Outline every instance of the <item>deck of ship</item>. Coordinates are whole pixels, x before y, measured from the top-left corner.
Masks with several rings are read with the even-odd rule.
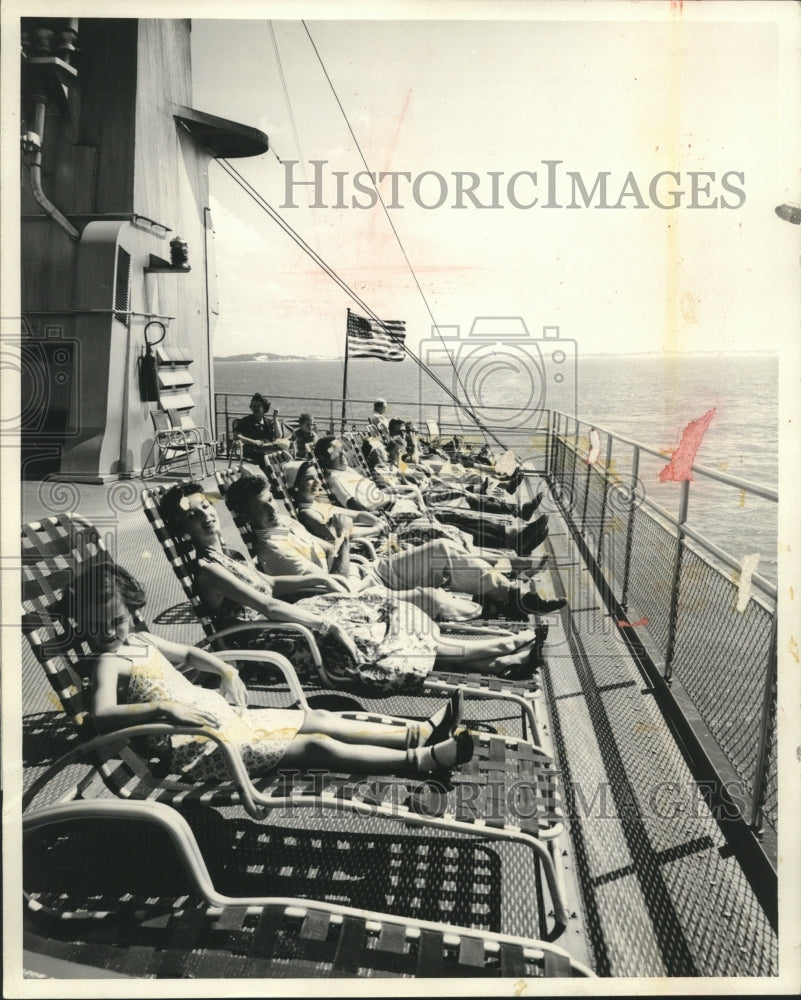
[[[637,656],[614,621],[575,535],[550,497],[549,575],[555,591],[567,595],[570,605],[551,619],[539,712],[545,741],[558,759],[568,829],[559,845],[571,919],[558,944],[602,976],[765,976],[778,974],[778,937],[752,887],[737,851],[705,798]],[[309,895],[332,890],[321,882],[324,872],[340,880],[352,905],[380,909],[382,870],[389,856],[381,850],[385,829],[377,821],[273,815],[258,829],[243,815],[229,809],[217,829],[200,831],[213,852],[229,852],[229,837],[256,850],[285,851],[285,859],[270,871],[279,871],[281,895]],[[147,617],[154,629],[181,641],[197,641],[203,635],[140,507],[138,481],[93,487],[24,482],[22,504],[24,521],[71,509],[113,533],[116,558],[145,583],[149,599]],[[27,916],[25,965],[33,973],[64,976],[71,967],[80,977],[95,966],[132,976],[153,975],[163,942],[153,928],[126,928],[123,942],[56,940]],[[538,936],[530,905],[532,871],[519,852],[477,839],[460,875],[465,896],[485,882],[502,931]],[[54,756],[66,735],[42,671],[24,647],[22,661],[22,757],[26,786]],[[429,914],[434,903],[426,900],[426,880],[412,858],[422,836],[433,853],[449,839],[410,830],[404,856],[419,889],[418,914]],[[202,964],[203,942],[189,935],[185,945],[196,975],[235,976],[233,961]],[[119,849],[110,844],[112,861],[92,858],[72,882],[126,866]],[[337,871],[326,841],[347,835],[352,838],[352,869]],[[393,712],[416,715],[414,699],[396,699]],[[224,534],[236,545],[236,529],[224,513]]]

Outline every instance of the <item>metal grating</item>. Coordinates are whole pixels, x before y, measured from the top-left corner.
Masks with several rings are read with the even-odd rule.
[[[593,554],[597,555],[600,534],[602,530],[604,513],[603,509],[605,476],[603,472],[588,464],[586,476],[586,495],[584,509],[584,526],[585,536],[588,540]]]
[[[671,584],[677,540],[674,534],[659,523],[641,508],[633,513],[633,529],[628,599],[639,615],[647,618],[649,633],[656,642],[663,657],[667,646]]]
[[[625,561],[627,534],[632,513],[621,494],[611,486],[607,498],[607,506],[599,549],[600,564],[606,576],[615,584],[617,593],[621,594],[625,576]]]
[[[742,613],[736,610],[737,587],[691,549],[686,548],[683,555],[679,588],[679,601],[673,669],[704,720],[740,777],[750,797],[753,790],[754,767],[756,763],[765,679],[767,675],[772,619],[772,613],[752,599]]]
[[[774,723],[768,748],[767,778],[765,796],[763,807],[763,815],[775,830],[778,824],[778,778],[777,739],[775,721],[775,700],[773,707]]]

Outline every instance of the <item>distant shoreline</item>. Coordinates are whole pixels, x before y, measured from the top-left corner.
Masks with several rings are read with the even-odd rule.
[[[579,353],[579,358],[632,357],[655,357],[659,356],[677,358],[705,356],[709,357],[720,356],[778,356],[778,351],[706,351],[672,352],[655,351],[647,352],[610,352]],[[240,354],[231,356],[213,357],[213,363],[229,363],[306,362],[344,362],[344,356],[331,357],[315,356],[278,355],[266,352],[260,352],[255,355]],[[354,359],[354,363],[376,359]]]

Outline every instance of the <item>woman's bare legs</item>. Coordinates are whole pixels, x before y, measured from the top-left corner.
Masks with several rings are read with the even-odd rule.
[[[443,670],[468,668],[481,673],[500,673],[512,667],[521,666],[527,663],[537,637],[536,630],[526,630],[513,635],[499,636],[489,636],[484,639],[472,639],[444,636],[440,636],[437,652],[436,667]]]
[[[375,747],[381,747],[398,750],[406,750],[409,725],[403,724],[393,726],[380,723],[348,719],[336,713],[319,709],[313,710],[307,709],[299,734],[331,739],[350,744],[364,744]],[[420,723],[422,727],[429,723]]]
[[[451,706],[447,702],[427,720],[405,720],[397,724],[387,724],[346,718],[342,714],[320,709],[307,709],[299,734],[329,738],[352,745],[365,745],[404,750],[410,745],[414,746],[425,743],[432,735],[435,729],[448,715]]]
[[[323,733],[305,733],[301,731],[292,740],[281,762],[282,769],[295,767],[300,770],[315,769],[327,769],[362,774],[390,774],[425,773],[454,766],[463,752],[460,748],[460,740],[450,738],[431,747],[420,747],[410,751],[365,743],[346,743]],[[469,756],[461,756],[465,761]]]

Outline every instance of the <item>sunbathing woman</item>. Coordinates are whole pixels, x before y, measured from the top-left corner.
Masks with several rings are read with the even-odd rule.
[[[346,676],[349,663],[376,662],[383,673],[397,677],[399,687],[427,676],[434,664],[443,669],[469,669],[493,674],[533,666],[537,662],[536,633],[533,629],[510,635],[492,635],[476,639],[455,639],[441,635],[438,626],[420,606],[428,595],[421,594],[418,603],[400,599],[379,586],[359,595],[332,593],[303,598],[291,604],[277,598],[276,594],[298,593],[308,585],[305,575],[272,577],[259,571],[248,559],[222,545],[216,510],[197,483],[179,483],[163,496],[159,511],[174,533],[187,536],[196,549],[199,570],[194,585],[219,628],[253,619],[253,612],[273,621],[294,622],[305,626],[325,639],[323,653],[329,673]]]
[[[386,445],[365,439],[363,451],[378,485],[394,485],[393,476],[416,484],[424,495],[426,504],[434,506],[438,517],[441,511],[451,511],[442,504],[455,502],[457,511],[465,503],[468,509],[485,514],[500,514],[528,521],[542,502],[543,494],[539,493],[536,498],[522,503],[505,499],[489,491],[490,481],[485,477],[479,485],[465,485],[445,479],[409,462],[404,438],[399,435],[390,437]],[[522,480],[522,472],[511,481],[513,488],[506,491],[514,493]],[[391,421],[391,427],[403,421]]]
[[[359,510],[395,512],[399,502],[411,503],[406,497],[399,500],[391,489],[382,488],[349,466],[340,440],[326,435],[315,444],[315,455],[326,476],[326,482],[341,507]],[[482,512],[446,507],[440,508],[435,506],[426,510],[444,523],[451,524],[470,534],[478,545],[494,548],[512,548],[519,555],[528,555],[544,542],[548,532],[547,516],[543,515],[535,521],[522,526],[485,516]],[[422,512],[419,506],[415,508],[419,516]]]
[[[347,719],[336,713],[315,709],[247,709],[247,692],[235,668],[206,651],[164,640],[149,633],[131,631],[131,612],[145,604],[145,595],[137,581],[121,568],[106,561],[83,570],[64,599],[91,649],[92,715],[98,729],[111,731],[133,725],[165,720],[186,726],[210,727],[238,750],[251,777],[279,768],[301,770],[324,768],[348,773],[418,775],[464,763],[473,755],[473,741],[467,729],[459,729],[461,706],[458,695],[425,722],[406,720],[393,725]],[[231,776],[217,743],[200,735],[171,735],[167,749],[172,769],[199,780],[224,780]],[[197,686],[175,668],[179,664],[220,677],[219,692]]]
[[[331,503],[322,489],[322,483],[312,463],[308,461],[291,461],[283,464],[281,468],[285,487],[298,514],[298,521],[319,538],[332,543],[345,532],[350,539],[377,538],[387,530],[386,520],[373,513],[340,507]],[[302,485],[314,486],[314,495],[301,504],[298,493],[301,483],[297,477],[303,469]],[[323,527],[319,532],[311,525]]]

